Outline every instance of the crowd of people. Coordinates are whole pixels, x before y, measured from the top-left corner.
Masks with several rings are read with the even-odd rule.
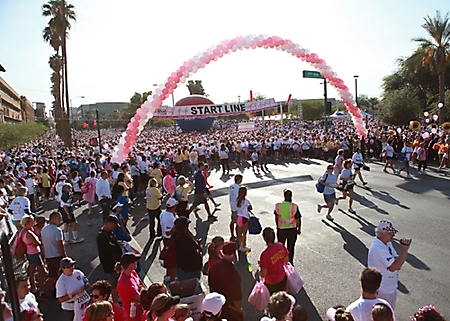
[[[51,297],[58,298],[68,321],[141,320],[189,320],[189,307],[179,303],[180,298],[169,295],[166,286],[173,282],[179,282],[207,275],[210,292],[203,301],[202,320],[243,320],[241,279],[234,263],[238,252],[248,254],[251,250],[247,243],[252,208],[241,173],[234,175],[234,183],[229,187],[230,241],[225,241],[225,236],[215,236],[208,245],[208,260],[203,264],[202,240],[196,239],[189,230],[190,214],[199,210],[198,206],[203,205],[210,221],[218,220],[208,205],[221,206],[214,199],[212,187],[208,182],[209,168],[221,165],[223,175],[228,175],[234,166],[245,166],[248,161],[257,176],[260,171],[268,171],[271,162],[309,161],[314,158],[331,162],[318,182],[324,186],[323,193],[325,204],[317,205],[317,211],[327,208],[326,218],[331,221],[333,208],[341,201],[348,200],[348,212],[353,213],[353,190],[357,178],[363,186],[367,184],[361,171],[367,168],[365,160],[372,158],[385,162],[384,171],[389,167],[397,176],[404,170],[411,179],[410,167],[418,165],[419,174],[425,174],[429,163],[435,162],[438,170],[448,166],[449,146],[448,134],[442,131],[426,135],[428,129],[415,130],[404,127],[387,126],[372,120],[367,138],[357,136],[347,120],[338,120],[327,132],[322,122],[292,122],[282,125],[277,122],[258,124],[253,132],[238,132],[236,123],[221,123],[208,132],[184,134],[173,128],[144,130],[128,158],[119,164],[111,162],[111,152],[118,142],[119,134],[114,130],[102,130],[102,146],[91,146],[93,131],[74,132],[75,147],[67,147],[51,133],[33,142],[1,153],[0,184],[0,214],[5,221],[10,220],[17,230],[16,249],[23,243],[28,264],[27,275],[18,279],[16,284],[22,312],[27,321],[42,318],[37,301]],[[271,296],[266,312],[275,320],[306,320],[305,310],[285,292],[288,279],[283,267],[293,262],[295,243],[302,230],[301,213],[297,204],[293,203],[293,192],[285,189],[282,202],[275,205],[274,212],[276,230],[266,227],[261,234],[267,246],[260,256],[260,273]],[[391,223],[382,221],[377,227],[377,234],[369,252],[368,268],[361,273],[362,303],[357,301],[345,309],[336,309],[334,320],[395,320],[396,290],[398,272],[405,260],[409,245],[408,240],[401,240],[402,251],[398,256],[390,243],[396,232]],[[134,210],[135,200],[145,198],[150,239],[160,238],[163,245],[160,258],[167,273],[162,283],[154,283],[147,289],[138,274],[140,255],[130,246],[131,234],[127,223]],[[84,242],[84,238],[80,237],[74,208],[88,204],[88,224],[101,226],[97,239],[99,256],[106,278],[91,285],[83,272],[75,268],[75,260],[67,256],[65,246]],[[56,202],[56,208],[47,219],[34,213],[46,202]],[[423,307],[414,317],[416,321],[428,320],[425,315],[438,313],[436,309]],[[394,156],[403,162],[402,168],[395,169],[392,162]],[[192,206],[187,203],[190,192],[194,194]],[[45,291],[44,282],[50,285],[50,293]],[[6,305],[3,309],[5,316],[10,312]],[[336,196],[336,189],[342,192],[342,196]],[[386,314],[392,318],[380,318]]]

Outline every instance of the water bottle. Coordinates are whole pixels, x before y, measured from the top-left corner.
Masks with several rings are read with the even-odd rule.
[[[135,318],[136,316],[136,304],[135,302],[131,302],[130,311],[129,317],[131,318]]]
[[[250,263],[248,263],[247,268],[248,268],[248,272],[252,273],[253,269],[252,264]]]

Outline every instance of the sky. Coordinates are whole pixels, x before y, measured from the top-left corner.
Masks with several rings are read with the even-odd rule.
[[[77,21],[73,23],[68,42],[68,66],[70,98],[74,107],[84,104],[100,102],[128,102],[134,93],[154,90],[153,84],[160,84],[186,61],[227,39],[242,36],[263,34],[285,38],[319,55],[344,81],[354,95],[355,87],[354,75],[358,75],[358,95],[365,94],[371,97],[381,97],[382,78],[396,70],[396,58],[410,55],[418,45],[411,38],[428,36],[422,26],[425,16],[434,16],[438,9],[444,15],[449,11],[448,0],[317,0],[313,1],[297,0],[229,0],[225,1],[199,0],[195,1],[177,0],[154,1],[142,0],[69,0],[75,7]],[[278,101],[286,100],[290,94],[297,99],[323,99],[323,86],[318,79],[302,78],[302,70],[314,70],[310,65],[285,52],[272,49],[249,49],[231,53],[201,69],[187,80],[202,80],[205,91],[216,104],[248,99],[250,90]],[[31,102],[44,102],[48,108],[52,103],[49,60],[54,51],[42,38],[42,31],[49,19],[42,16],[42,0],[0,0],[0,62],[7,71],[0,74],[20,95],[25,95]],[[174,91],[175,101],[190,95],[184,84]],[[336,91],[329,87],[328,98],[339,98]],[[170,96],[163,104],[172,105]]]

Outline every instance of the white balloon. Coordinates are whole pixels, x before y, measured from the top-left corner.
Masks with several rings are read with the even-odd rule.
[[[180,78],[180,84],[184,84],[186,82],[186,78],[184,76]]]
[[[183,75],[186,79],[187,78],[190,76],[190,72],[189,71],[185,71]]]
[[[160,95],[162,92],[161,88],[157,88],[155,91],[155,94]]]
[[[151,103],[151,107],[155,107],[154,108],[158,106],[158,103],[156,101],[152,101]]]

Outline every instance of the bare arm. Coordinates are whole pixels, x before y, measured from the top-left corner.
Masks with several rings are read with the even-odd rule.
[[[400,243],[402,250],[400,254],[395,260],[388,268],[389,271],[393,272],[397,270],[400,270],[402,266],[406,260],[409,248],[409,245],[407,245]]]

